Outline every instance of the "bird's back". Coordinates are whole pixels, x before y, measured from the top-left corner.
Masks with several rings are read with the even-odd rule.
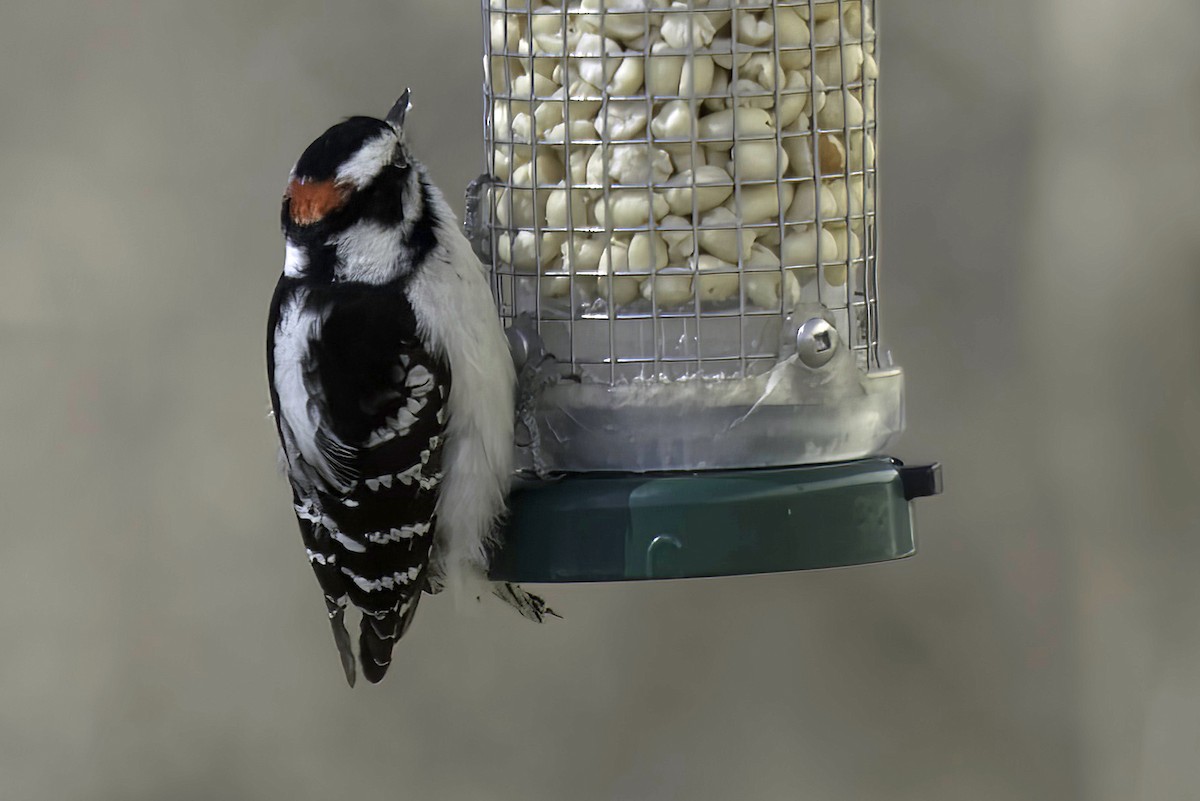
[[[277,420],[288,455],[288,472],[308,557],[325,594],[340,648],[348,648],[348,637],[337,631],[347,600],[363,611],[359,646],[365,677],[376,682],[387,669],[393,644],[405,631],[425,586],[436,523],[434,516],[442,473],[442,452],[450,378],[444,361],[426,351],[416,333],[416,324],[402,288],[333,285],[322,287],[291,286],[282,280],[268,354]],[[332,487],[306,453],[326,454],[345,486]],[[297,441],[306,436],[321,440],[308,443]]]

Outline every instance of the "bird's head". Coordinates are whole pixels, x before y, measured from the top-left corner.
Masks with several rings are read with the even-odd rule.
[[[292,251],[326,245],[330,240],[362,220],[398,225],[403,221],[405,210],[402,206],[405,184],[409,182],[412,162],[405,143],[404,122],[410,103],[410,91],[406,90],[383,120],[362,116],[351,117],[329,128],[308,146],[293,167],[283,198],[281,220],[291,256]]]

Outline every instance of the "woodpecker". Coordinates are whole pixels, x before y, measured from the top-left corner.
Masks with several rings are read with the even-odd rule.
[[[356,115],[332,127],[310,144],[292,169],[281,207],[286,259],[270,305],[267,345],[268,378],[273,411],[302,540],[322,591],[347,683],[355,684],[356,662],[344,617],[350,605],[361,611],[357,659],[368,682],[379,682],[388,669],[394,644],[407,632],[422,596],[450,586],[459,595],[477,594],[485,587],[535,621],[554,613],[538,598],[513,585],[486,583],[488,557],[505,504],[513,468],[515,370],[484,270],[444,199],[406,143],[404,126],[411,93],[406,90],[383,120]]]

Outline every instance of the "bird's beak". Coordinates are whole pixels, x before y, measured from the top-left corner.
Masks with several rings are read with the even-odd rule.
[[[386,116],[385,121],[399,134],[402,130],[406,113],[411,107],[411,89],[406,89],[396,102]]]

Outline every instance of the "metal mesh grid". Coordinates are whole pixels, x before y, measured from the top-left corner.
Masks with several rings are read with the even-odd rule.
[[[864,370],[878,366],[875,104],[877,69],[873,0],[777,0],[770,2],[627,0],[568,0],[560,5],[484,0],[485,144],[491,183],[488,224],[497,295],[504,320],[531,314],[548,349],[588,380],[613,384],[628,380],[753,376],[772,368],[786,349],[789,321],[826,311]]]

